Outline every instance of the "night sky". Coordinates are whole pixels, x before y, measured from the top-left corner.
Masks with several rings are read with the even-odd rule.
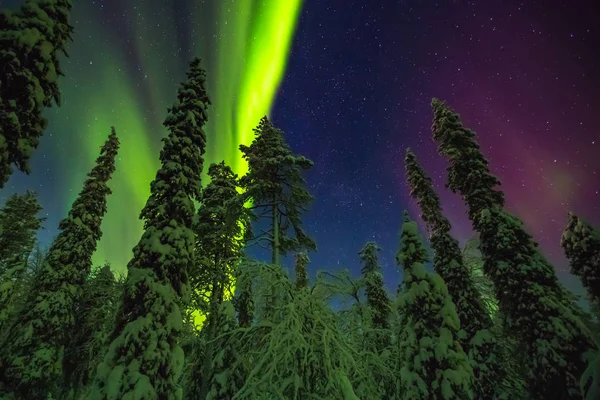
[[[367,240],[379,242],[387,287],[396,288],[399,277],[394,261],[403,209],[408,209],[415,219],[419,214],[405,184],[403,159],[405,147],[411,147],[435,183],[457,238],[464,243],[472,234],[461,199],[444,189],[446,164],[431,138],[431,97],[447,101],[462,117],[465,125],[475,130],[494,173],[502,180],[509,210],[521,217],[567,286],[581,293],[579,282],[567,273],[568,266],[558,242],[570,210],[600,226],[600,131],[594,118],[600,106],[596,94],[600,89],[600,34],[591,1],[427,1],[267,0],[152,0],[75,1],[72,20],[76,31],[62,81],[63,105],[46,112],[51,122],[33,159],[31,176],[16,173],[0,193],[0,205],[13,193],[30,189],[38,191],[48,219],[39,240],[48,244],[79,190],[113,124],[122,143],[103,228],[104,234],[94,262],[110,261],[116,270],[123,270],[142,231],[138,218],[158,166],[160,138],[167,134],[162,124],[191,58],[200,55],[208,74],[211,100],[207,162],[225,160],[239,173],[245,172],[237,147],[252,141],[252,129],[265,113],[284,131],[293,150],[313,160],[316,166],[306,176],[316,201],[304,220],[305,229],[317,240],[318,252],[311,255],[313,269],[359,269],[358,252]],[[4,8],[22,4],[15,0],[0,2]]]

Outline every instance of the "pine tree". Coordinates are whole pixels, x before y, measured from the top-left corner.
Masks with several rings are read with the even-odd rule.
[[[472,361],[475,377],[475,393],[478,398],[486,397],[493,398],[493,394],[499,395],[499,383],[502,379],[501,372],[500,356],[501,350],[496,339],[492,333],[492,321],[483,304],[468,269],[463,262],[461,251],[458,241],[450,235],[451,224],[442,213],[439,198],[433,189],[432,182],[418,162],[415,155],[411,150],[407,148],[405,161],[407,180],[413,196],[421,208],[423,218],[429,231],[431,244],[434,251],[434,269],[444,281],[455,305],[461,328],[459,339],[461,345]]]
[[[249,212],[239,203],[237,175],[224,163],[210,165],[208,172],[211,181],[203,191],[201,198],[201,205],[197,214],[197,221],[194,225],[194,231],[196,235],[196,251],[200,256],[200,260],[190,274],[190,287],[192,292],[204,295],[210,294],[209,311],[205,332],[206,347],[205,351],[202,377],[200,398],[205,398],[208,388],[212,360],[214,351],[215,338],[218,332],[217,327],[218,310],[224,298],[224,294],[232,292],[232,277],[244,243],[244,234],[249,232],[245,228],[249,223]]]
[[[443,279],[437,274],[431,274],[425,270],[426,252],[418,232],[417,224],[409,219],[405,210],[399,251],[397,257],[398,264],[403,266],[404,274],[404,289],[399,300],[404,312],[404,329],[400,335],[400,356],[402,360],[400,372],[402,399],[473,399],[473,372],[467,357],[459,343],[457,336],[461,326],[456,310]]]
[[[569,212],[569,221],[561,239],[561,244],[569,261],[570,267],[570,272],[581,279],[583,285],[586,289],[591,303],[600,304],[600,231],[596,229],[586,221]]]
[[[110,333],[116,309],[116,305],[122,292],[122,282],[117,280],[108,263],[91,273],[86,280],[83,290],[85,294],[76,305],[76,322],[77,328],[72,335],[65,351],[67,362],[65,366],[65,376],[66,380],[65,391],[71,398],[76,399],[88,389],[95,374],[95,369],[104,354],[108,345],[106,338]]]
[[[296,254],[295,271],[295,286],[296,290],[303,290],[308,288],[309,281],[307,267],[310,262],[307,252],[299,252]]]
[[[260,244],[266,242],[268,247],[271,251],[273,264],[280,265],[280,255],[285,255],[289,252],[303,249],[310,250],[316,250],[316,244],[304,231],[301,226],[300,215],[312,201],[312,197],[305,187],[305,182],[301,175],[301,171],[311,169],[314,163],[303,156],[294,155],[285,141],[283,132],[275,127],[265,115],[254,130],[256,136],[250,146],[240,145],[240,150],[244,159],[248,162],[249,172],[240,179],[240,184],[245,192],[245,200],[252,201],[255,219],[270,217],[270,228],[252,239]],[[295,237],[287,235],[290,228],[294,231]]]
[[[195,240],[192,228],[195,211],[194,201],[200,200],[201,178],[206,141],[206,137],[203,128],[207,120],[207,109],[210,102],[205,90],[206,78],[198,58],[190,62],[187,81],[182,84],[177,93],[177,102],[169,110],[164,125],[169,131],[168,136],[162,139],[163,147],[160,154],[161,166],[150,186],[150,196],[140,215],[144,222],[144,233],[133,251],[133,257],[128,264],[128,273],[124,292],[117,313],[108,351],[97,368],[94,382],[88,399],[140,398],[155,399],[182,399],[182,390],[178,384],[184,361],[183,351],[179,344],[183,321],[181,309],[188,305],[188,273],[193,260]]]
[[[463,127],[460,117],[441,101],[434,99],[432,103],[434,113],[433,136],[439,144],[439,152],[449,159],[448,178],[448,187],[454,192],[460,193],[467,204],[469,217],[475,230],[481,234],[481,250],[484,257],[484,271],[494,283],[500,309],[504,316],[507,331],[519,338],[523,346],[524,361],[528,368],[528,388],[531,399],[575,399],[581,397],[578,382],[585,366],[581,356],[593,346],[589,332],[577,316],[582,312],[574,305],[563,286],[559,283],[553,268],[541,254],[531,236],[523,229],[523,222],[504,211],[504,194],[494,188],[501,183],[489,170],[488,163],[481,152],[473,131]]]
[[[42,116],[44,107],[50,107],[53,102],[60,106],[60,92],[58,86],[58,77],[63,75],[59,60],[60,53],[66,54],[66,44],[70,41],[73,27],[68,23],[72,5],[70,0],[27,0],[19,13],[0,12],[0,189],[4,186],[12,172],[10,164],[15,164],[19,170],[29,174],[29,159],[38,146],[40,138],[47,125],[47,119]]]
[[[399,299],[400,304],[403,309],[404,327],[400,335],[400,364],[401,398],[406,400],[415,399],[473,399],[473,372],[466,355],[459,343],[457,336],[460,329],[460,323],[455,306],[448,292],[446,285],[440,275],[428,273],[424,265],[427,260],[426,251],[419,236],[416,223],[410,220],[406,211],[401,235],[401,246],[397,256],[397,263],[403,267],[404,275],[404,289]]]
[[[75,305],[82,295],[85,278],[90,271],[92,263],[92,256],[102,235],[100,227],[106,208],[107,196],[112,193],[107,184],[115,168],[114,162],[118,151],[119,142],[113,128],[98,157],[67,217],[58,224],[60,232],[52,244],[42,268],[33,282],[33,286],[17,325],[12,327],[7,355],[7,370],[8,386],[14,390],[16,395],[29,399],[45,399],[47,390],[52,392],[63,374],[64,349],[75,326]]]

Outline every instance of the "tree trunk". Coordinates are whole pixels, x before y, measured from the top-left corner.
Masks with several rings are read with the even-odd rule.
[[[276,200],[275,195],[273,199],[272,210],[272,215],[273,237],[273,241],[272,264],[279,266],[280,264],[280,254],[279,231],[279,222],[278,207],[278,203]]]

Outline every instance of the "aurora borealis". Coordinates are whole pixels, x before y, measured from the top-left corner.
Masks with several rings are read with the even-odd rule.
[[[44,193],[48,214],[66,214],[109,131],[114,124],[122,144],[111,185],[113,192],[108,201],[108,212],[102,226],[104,234],[94,258],[96,264],[109,260],[115,269],[124,269],[131,255],[131,250],[141,235],[142,224],[137,217],[149,194],[149,184],[156,174],[161,137],[167,133],[162,125],[167,109],[175,100],[175,95],[192,55],[200,56],[207,71],[208,85],[212,102],[210,121],[207,127],[208,147],[205,165],[224,160],[240,175],[246,171],[237,147],[240,143],[251,144],[253,127],[262,116],[268,114],[284,71],[291,42],[301,4],[300,0],[277,2],[267,7],[264,2],[249,0],[221,0],[210,3],[202,1],[164,1],[158,10],[144,0],[134,1],[94,1],[74,4],[72,23],[76,31],[64,69],[66,77],[62,82],[63,106],[49,110],[51,126],[41,144],[44,159],[50,158],[56,171],[45,171],[55,179],[50,193]],[[181,8],[187,10],[183,18]]]
[[[39,240],[47,244],[56,233],[57,222],[67,213],[113,124],[122,143],[98,250],[94,262],[110,261],[116,270],[123,270],[142,231],[138,216],[157,168],[161,137],[167,133],[161,125],[192,55],[200,56],[207,71],[211,101],[206,164],[224,159],[238,174],[244,171],[237,145],[252,141],[252,129],[266,113],[287,133],[291,148],[316,162],[308,177],[309,188],[317,200],[305,219],[306,230],[319,244],[310,269],[346,267],[358,272],[358,251],[367,240],[376,240],[382,248],[381,257],[389,288],[397,286],[398,274],[393,261],[403,208],[418,214],[405,186],[403,158],[405,147],[411,147],[436,184],[457,238],[463,241],[471,235],[461,199],[443,189],[445,165],[430,137],[431,114],[428,102],[435,96],[447,101],[477,133],[483,149],[503,184],[509,209],[521,217],[570,288],[574,286],[558,243],[570,209],[600,226],[600,132],[594,119],[600,80],[596,50],[600,44],[598,25],[586,10],[594,5],[590,1],[506,2],[473,1],[463,5],[453,1],[415,2],[385,0],[378,2],[263,0],[93,0],[76,2],[73,9],[74,39],[61,83],[63,106],[48,110],[49,126],[33,159],[31,176],[15,173],[0,195],[0,205],[13,192],[37,190],[48,217]],[[16,7],[21,0],[8,0],[1,7]]]

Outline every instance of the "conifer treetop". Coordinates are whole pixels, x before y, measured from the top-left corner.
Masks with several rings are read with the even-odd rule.
[[[378,257],[378,252],[382,249],[374,242],[367,242],[361,250],[359,254],[361,260],[364,264],[361,271],[364,275],[377,272],[381,274],[381,268],[379,264]]]
[[[305,186],[306,182],[302,176],[302,171],[312,168],[313,162],[303,156],[294,154],[286,142],[282,131],[274,126],[265,115],[260,121],[258,127],[254,129],[255,137],[250,147],[243,144],[239,146],[243,158],[248,164],[248,173],[240,178],[240,185],[244,190],[244,201],[251,201],[254,209],[276,207],[275,213],[281,220],[278,231],[279,250],[280,254],[284,255],[291,251],[303,250],[312,251],[316,250],[316,243],[307,234],[301,226],[301,213],[306,211],[314,199]],[[270,231],[267,240],[273,241],[274,233]],[[294,236],[287,234],[287,230],[293,230]]]
[[[494,188],[502,184],[497,177],[491,174],[488,161],[482,155],[479,144],[475,141],[476,135],[472,130],[464,127],[459,115],[446,104],[438,99],[433,99],[432,104],[434,116],[434,121],[432,127],[433,137],[439,144],[438,151],[449,159],[451,165],[448,169],[448,182],[446,186],[455,193],[461,193],[463,197],[469,206],[469,216],[474,221],[481,211],[487,208],[496,207],[502,208],[504,204],[504,193]],[[478,188],[472,191],[468,188]]]
[[[439,198],[434,190],[431,178],[427,175],[422,167],[418,162],[416,156],[410,148],[407,148],[405,158],[406,176],[410,190],[410,195],[414,198],[418,198],[418,202],[421,209],[421,217],[426,224],[431,235],[435,231],[441,233],[449,232],[451,228],[449,221],[443,215],[441,211],[441,204]]]
[[[418,232],[418,227],[416,222],[412,221],[407,210],[405,210],[403,214],[403,222],[401,230],[401,238],[400,247],[396,255],[396,260],[398,265],[403,266],[410,265],[417,262],[425,263],[430,260],[427,251],[423,245]]]

